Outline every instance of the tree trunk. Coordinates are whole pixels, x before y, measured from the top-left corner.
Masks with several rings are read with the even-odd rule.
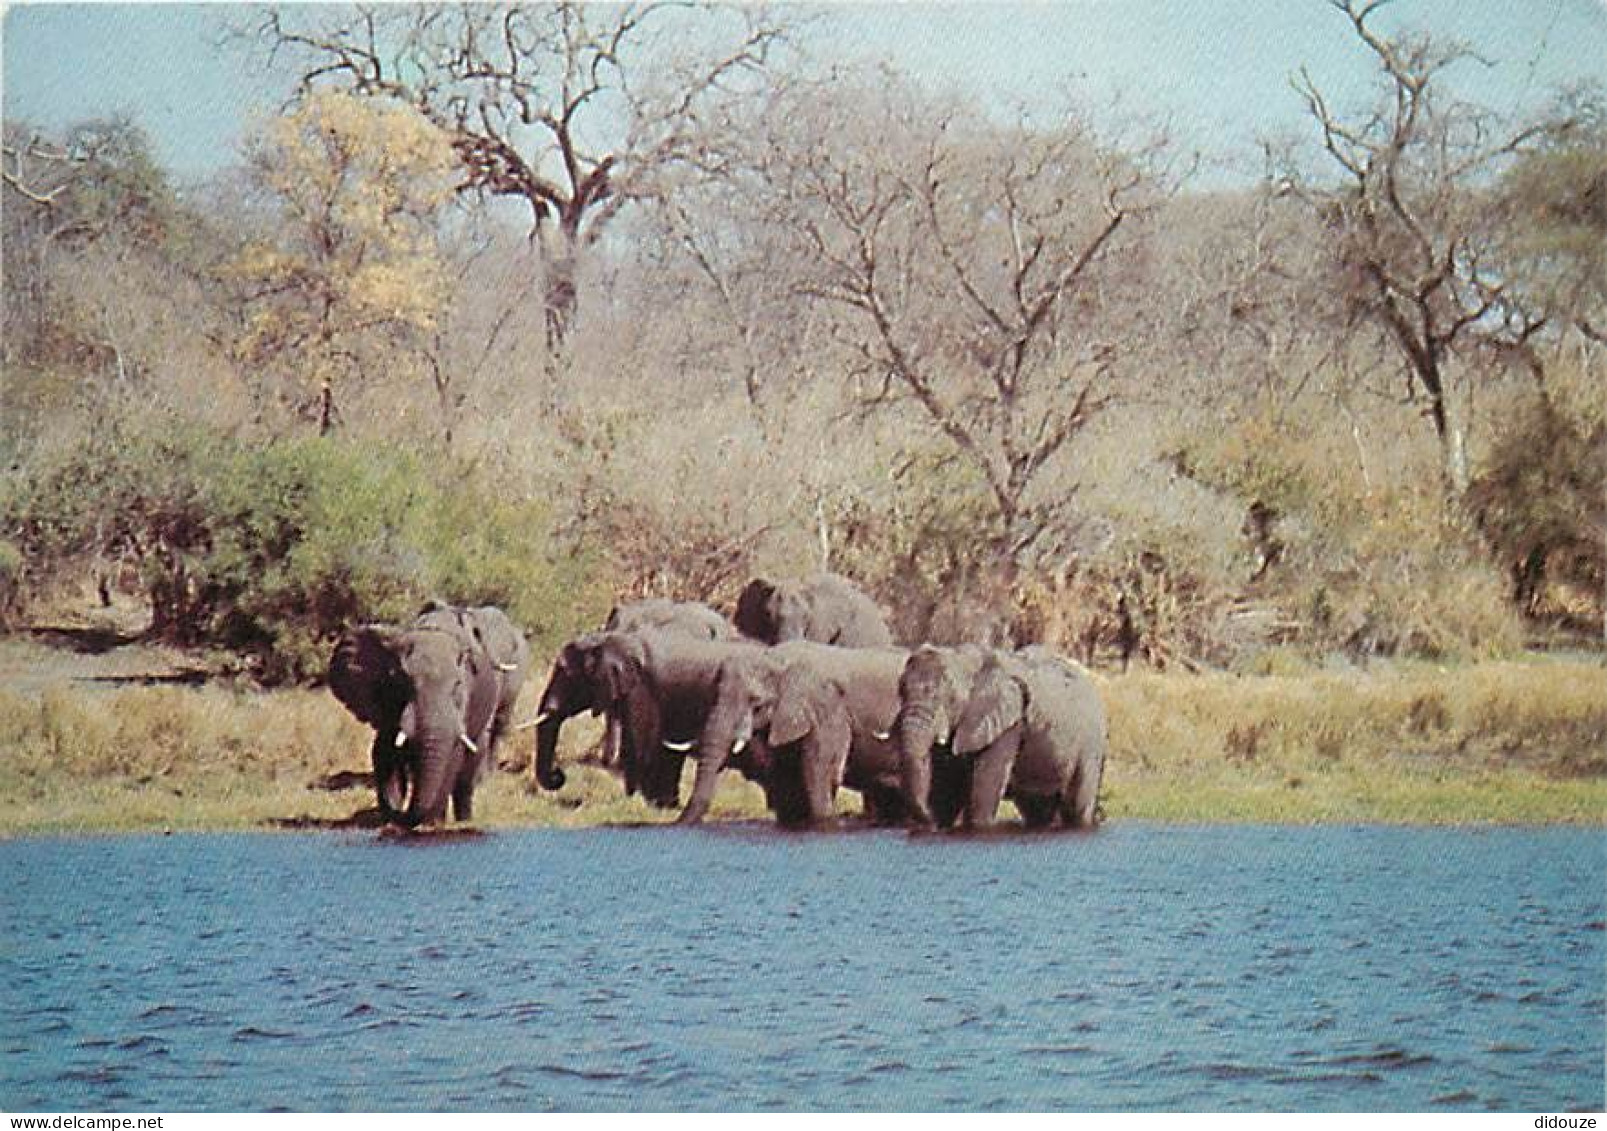
[[[571,332],[578,308],[577,273],[577,238],[560,226],[543,234],[542,246],[545,281],[543,298],[547,348],[550,357],[562,350]]]

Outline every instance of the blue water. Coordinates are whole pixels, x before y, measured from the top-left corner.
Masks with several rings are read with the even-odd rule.
[[[1123,822],[1094,834],[976,840],[916,839],[892,832],[786,836],[764,826],[501,833],[445,843],[409,845],[355,833],[21,840],[0,844],[0,1109],[15,1110],[376,1109],[1046,1109],[1555,1110],[1604,1106],[1604,838],[1600,830],[1190,827]]]

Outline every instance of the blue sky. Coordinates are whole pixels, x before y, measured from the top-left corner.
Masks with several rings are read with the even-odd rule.
[[[1214,155],[1249,158],[1257,134],[1301,126],[1301,112],[1287,77],[1304,64],[1341,105],[1362,98],[1370,73],[1368,56],[1349,34],[1346,19],[1321,0],[1046,0],[1042,2],[834,4],[821,8],[814,46],[821,54],[886,58],[924,82],[999,105],[1042,105],[1046,94],[1069,87],[1099,104],[1118,92],[1134,110],[1169,117],[1182,138]],[[3,32],[3,113],[54,128],[84,119],[127,112],[149,132],[164,163],[182,178],[204,175],[234,161],[243,131],[253,119],[272,113],[286,89],[287,76],[264,74],[258,61],[220,38],[229,23],[250,13],[234,5],[13,4],[6,7]],[[1396,0],[1384,27],[1416,26],[1465,41],[1496,65],[1467,65],[1459,74],[1467,92],[1496,107],[1534,104],[1556,83],[1607,77],[1607,3],[1600,0]]]

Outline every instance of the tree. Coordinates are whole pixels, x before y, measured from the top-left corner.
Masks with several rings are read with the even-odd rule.
[[[759,213],[786,235],[799,299],[838,311],[837,337],[848,352],[862,409],[913,412],[983,493],[990,522],[979,534],[997,583],[1007,593],[1021,566],[1051,530],[1066,529],[1076,487],[1063,462],[1068,445],[1113,402],[1135,372],[1144,339],[1142,322],[1127,321],[1122,312],[1137,307],[1147,245],[1144,219],[1172,189],[1160,163],[1165,144],[1157,137],[1131,148],[1114,143],[1071,115],[1040,126],[1025,120],[1004,128],[972,114],[935,107],[887,75],[861,85],[837,76],[817,86],[797,86],[769,106],[751,176],[763,198]]]
[[[1505,267],[1535,322],[1542,320],[1573,327],[1596,345],[1607,345],[1607,105],[1599,90],[1583,90],[1566,96],[1549,116],[1535,143],[1504,175],[1496,195],[1505,230],[1503,245]]]
[[[151,156],[148,139],[133,122],[119,118],[81,123],[54,138],[19,122],[6,121],[0,155],[0,181],[4,188],[4,265],[6,354],[9,360],[28,350],[38,359],[54,339],[73,339],[52,284],[57,262],[111,237],[130,249],[159,247],[170,235],[178,209],[164,175]],[[73,351],[80,343],[58,342]]]
[[[741,86],[741,77],[763,67],[782,30],[761,7],[707,7],[665,3],[605,5],[554,3],[358,7],[292,27],[292,9],[269,9],[257,30],[274,51],[292,49],[303,62],[302,92],[333,82],[357,94],[391,97],[407,102],[449,135],[464,176],[460,188],[483,196],[522,200],[544,252],[544,305],[549,346],[556,349],[569,333],[578,307],[578,258],[604,234],[624,204],[649,192],[655,171],[671,164],[701,160],[701,122],[717,102]]]
[[[1401,358],[1407,379],[1408,401],[1422,399],[1440,448],[1442,476],[1448,496],[1461,497],[1469,482],[1465,388],[1478,346],[1490,344],[1509,285],[1496,257],[1487,190],[1514,158],[1533,144],[1537,127],[1513,125],[1492,112],[1450,94],[1444,76],[1450,67],[1476,58],[1466,48],[1438,43],[1426,35],[1387,36],[1374,27],[1376,16],[1391,0],[1329,0],[1377,62],[1381,89],[1369,111],[1346,117],[1332,106],[1308,71],[1303,69],[1293,83],[1320,133],[1323,151],[1337,180],[1321,180],[1286,169],[1286,182],[1312,203],[1333,237],[1330,270],[1348,306],[1352,327],[1383,335]]]
[[[437,210],[450,196],[453,159],[447,137],[410,108],[389,100],[363,99],[331,91],[312,94],[292,112],[270,123],[251,146],[251,169],[283,213],[275,239],[251,243],[230,267],[242,287],[247,320],[235,347],[236,357],[254,370],[275,374],[284,382],[282,392],[299,415],[315,417],[321,434],[329,432],[338,420],[340,390],[359,385],[417,343],[412,339],[434,328],[446,299],[447,286],[435,242]]]

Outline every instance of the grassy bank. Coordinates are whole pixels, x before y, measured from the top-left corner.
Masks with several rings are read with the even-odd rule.
[[[1104,804],[1109,817],[1192,821],[1502,823],[1607,823],[1607,666],[1596,660],[1533,660],[1441,669],[1426,665],[1253,677],[1136,674],[1100,678],[1112,720]],[[0,834],[313,827],[345,820],[373,803],[367,789],[328,790],[313,785],[335,773],[363,769],[370,735],[323,692],[240,693],[220,687],[98,685],[63,680],[23,693],[0,691]],[[596,736],[595,723],[578,721],[566,729],[563,754],[573,770],[562,794],[530,793],[520,772],[499,772],[476,798],[485,826],[576,826],[669,819],[623,794],[608,773],[572,763]],[[759,790],[727,773],[715,817],[763,816]],[[502,752],[509,763],[527,759],[534,740],[524,730]]]
[[[1105,805],[1111,815],[1194,821],[1474,823],[1607,823],[1607,667],[1598,660],[1534,660],[1444,668],[1423,664],[1382,665],[1369,671],[1315,672],[1265,677],[1138,675],[1102,681],[1112,721]]]

